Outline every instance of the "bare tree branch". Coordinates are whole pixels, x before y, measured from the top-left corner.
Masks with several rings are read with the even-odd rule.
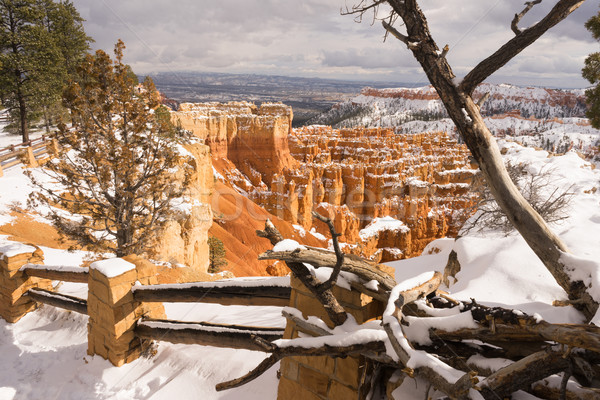
[[[344,261],[344,255],[340,248],[338,237],[342,235],[336,232],[333,224],[330,218],[327,218],[314,211],[313,210],[312,214],[315,218],[323,222],[328,226],[332,239],[333,246],[336,256],[336,263],[331,274],[329,279],[326,282],[322,283],[320,289],[324,290],[329,289],[336,283]]]
[[[470,95],[476,87],[488,77],[502,67],[551,28],[563,20],[582,4],[585,0],[560,0],[543,19],[531,27],[521,32],[510,40],[494,53],[481,62],[466,75],[460,85],[460,91]]]
[[[529,1],[525,3],[526,7],[519,14],[515,14],[514,18],[511,23],[511,28],[513,32],[517,35],[521,33],[521,31],[518,27],[518,24],[527,12],[528,12],[537,4],[541,3],[542,0],[536,0],[532,1]]]

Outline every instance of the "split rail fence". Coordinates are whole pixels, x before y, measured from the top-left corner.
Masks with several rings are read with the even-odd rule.
[[[43,135],[40,137],[20,144],[8,146],[0,149],[0,177],[3,176],[3,171],[14,166],[21,164],[31,167],[36,167],[58,154],[58,142],[51,136]]]
[[[283,337],[284,330],[278,327],[244,326],[232,324],[216,324],[208,322],[188,322],[166,319],[163,303],[188,302],[215,303],[225,305],[289,306],[291,290],[288,278],[275,278],[253,279],[245,283],[226,281],[157,285],[156,280],[156,267],[144,259],[134,256],[124,259],[111,259],[92,263],[89,268],[44,265],[42,251],[28,246],[23,246],[24,250],[12,250],[3,253],[0,247],[0,316],[10,322],[15,322],[42,303],[89,316],[88,331],[88,355],[98,354],[118,366],[136,359],[150,346],[152,340],[252,350],[264,350],[251,338],[256,335],[270,342]],[[84,299],[52,291],[52,281],[84,283],[88,285],[88,298]]]

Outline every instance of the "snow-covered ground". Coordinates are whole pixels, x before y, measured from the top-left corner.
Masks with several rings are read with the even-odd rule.
[[[45,305],[13,325],[0,320],[0,352],[3,366],[0,370],[0,400],[103,399],[275,399],[277,390],[276,365],[260,378],[241,388],[218,393],[214,388],[217,383],[241,376],[257,365],[265,357],[265,353],[194,345],[175,345],[160,341],[156,356],[139,359],[120,368],[113,367],[108,361],[87,355],[87,317],[50,307]],[[562,300],[567,297],[520,237],[487,231],[462,237],[458,240],[441,239],[430,244],[421,257],[391,263],[396,270],[396,281],[402,282],[433,270],[443,271],[449,253],[452,249],[457,252],[461,270],[448,289],[452,296],[461,299],[475,298],[480,303],[515,308],[541,317],[551,322],[582,322],[581,314],[569,307],[559,308],[551,306],[553,300]],[[585,278],[599,294],[600,284],[598,279],[600,254],[600,171],[573,152],[557,157],[548,157],[548,153],[504,142],[507,151],[505,157],[513,162],[528,161],[528,171],[534,172],[551,166],[555,175],[551,185],[567,188],[574,193],[568,218],[552,228],[567,244],[577,258],[567,259],[577,268],[573,273],[586,272]],[[180,320],[246,324],[281,327],[285,323],[280,308],[225,306],[202,304],[166,304],[168,318]],[[0,225],[7,222],[9,208],[16,202],[24,203],[31,188],[20,167],[9,169],[0,180]],[[83,252],[71,253],[45,247],[44,251],[47,264],[79,265],[86,256]],[[424,398],[427,388],[425,383],[407,379],[394,393],[399,398],[408,400]],[[58,290],[85,298],[85,284],[64,284]],[[534,398],[521,392],[512,399]],[[1,236],[0,245],[7,242],[6,236]]]
[[[56,399],[67,400],[104,399],[140,400],[235,399],[275,400],[277,390],[276,365],[260,378],[240,388],[218,393],[214,388],[217,383],[239,377],[253,368],[265,358],[265,353],[252,351],[227,349],[196,345],[182,345],[160,342],[157,354],[150,358],[141,358],[118,369],[101,357],[87,355],[87,317],[43,305],[41,309],[27,315],[16,324],[9,324],[0,319],[0,352],[3,366],[0,370],[0,400],[45,400]],[[284,323],[280,308],[229,306],[191,304],[166,304],[167,317],[193,321],[200,320],[216,322],[265,324],[279,327]]]

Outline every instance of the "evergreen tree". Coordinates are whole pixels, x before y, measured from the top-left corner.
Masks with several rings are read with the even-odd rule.
[[[192,170],[191,164],[179,154],[176,145],[186,139],[176,135],[170,121],[157,117],[154,111],[159,105],[159,95],[150,79],[146,79],[141,86],[136,86],[128,73],[128,66],[123,63],[123,44],[120,40],[115,47],[115,62],[102,50],[86,57],[80,68],[78,81],[72,83],[65,92],[64,101],[70,111],[73,124],[71,130],[61,123],[57,137],[60,145],[67,149],[58,158],[47,164],[45,171],[60,185],[60,190],[48,187],[31,177],[40,190],[32,195],[32,200],[50,206],[50,216],[61,233],[86,248],[98,251],[112,251],[118,256],[143,253],[153,241],[155,232],[176,213],[173,206],[183,195],[188,185]]]
[[[584,67],[582,71],[582,76],[595,86],[585,91],[588,105],[588,109],[586,115],[590,120],[593,127],[600,130],[600,52],[596,52],[591,54],[586,58]],[[595,39],[600,41],[600,12],[598,14],[592,17],[586,22],[585,26],[592,34]]]
[[[66,85],[69,75],[68,63],[78,63],[89,48],[88,44],[90,40],[83,31],[81,18],[70,2],[55,3],[50,0],[0,0],[0,97],[4,106],[8,109],[10,120],[15,131],[22,135],[24,141],[29,141],[29,126],[43,114],[48,122],[50,111],[60,105],[61,93]]]
[[[216,273],[220,271],[222,267],[226,266],[228,263],[225,258],[226,252],[222,241],[214,236],[210,236],[208,239],[209,251],[209,264],[208,273]]]

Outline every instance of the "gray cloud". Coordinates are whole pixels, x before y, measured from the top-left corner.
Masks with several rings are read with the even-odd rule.
[[[352,16],[340,16],[340,8],[345,7],[347,1],[297,0],[180,0],[176,2],[161,0],[73,0],[85,20],[86,31],[97,41],[93,47],[111,51],[117,39],[122,38],[127,45],[126,59],[138,73],[185,70],[214,71],[241,73],[270,73],[331,78],[348,78],[364,80],[422,81],[423,75],[405,47],[391,37],[383,44],[383,30],[378,22],[371,26],[368,16],[361,24],[354,23]],[[511,38],[510,22],[515,13],[523,8],[523,0],[491,0],[487,1],[447,0],[429,0],[421,2],[432,32],[440,47],[449,43],[451,50],[448,57],[457,75],[463,74]],[[597,2],[585,2],[579,9],[492,78],[513,82],[528,77],[532,84],[543,84],[555,74],[568,86],[586,85],[579,76],[583,57],[599,47],[582,25],[599,10]],[[526,27],[540,19],[555,2],[544,1],[527,15],[520,26]],[[347,0],[349,7],[354,0]]]

